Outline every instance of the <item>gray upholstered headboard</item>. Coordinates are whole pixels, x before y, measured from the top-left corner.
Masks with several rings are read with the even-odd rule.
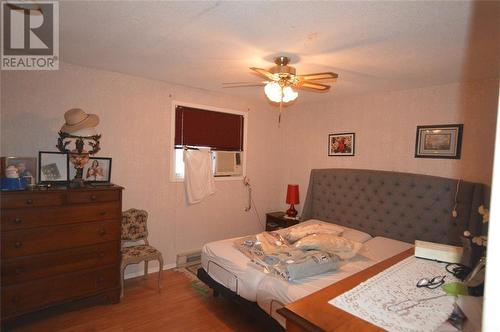
[[[313,169],[311,173],[308,191],[302,213],[302,221],[313,218],[331,222],[364,231],[374,236],[382,236],[412,243],[416,239],[449,244],[460,245],[460,236],[466,228],[475,234],[481,233],[481,217],[477,211],[478,206],[483,204],[486,189],[482,184],[460,181],[457,197],[455,202],[458,180],[431,176],[383,171],[347,169]],[[452,211],[456,203],[457,218],[452,218]]]

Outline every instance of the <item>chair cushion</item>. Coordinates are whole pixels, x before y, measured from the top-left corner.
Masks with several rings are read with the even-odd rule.
[[[130,209],[122,213],[122,232],[121,239],[127,241],[135,241],[147,238],[148,234],[147,229],[147,225],[148,213],[143,210],[134,209]]]
[[[139,259],[142,257],[160,255],[159,251],[153,247],[148,245],[136,245],[138,246],[123,247],[121,251],[122,251],[122,256],[125,261],[130,259],[135,260],[135,259]]]

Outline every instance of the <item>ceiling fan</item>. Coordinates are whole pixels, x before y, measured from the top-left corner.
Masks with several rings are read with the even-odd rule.
[[[294,67],[288,65],[291,60],[285,56],[277,56],[274,62],[277,65],[268,70],[254,67],[249,68],[268,80],[260,82],[243,82],[223,83],[223,88],[229,88],[255,86],[265,86],[264,91],[269,100],[280,104],[280,113],[282,104],[293,101],[297,98],[298,94],[294,89],[305,89],[316,92],[325,92],[329,90],[331,86],[315,82],[319,80],[335,79],[338,78],[338,74],[332,72],[328,72],[297,75]]]

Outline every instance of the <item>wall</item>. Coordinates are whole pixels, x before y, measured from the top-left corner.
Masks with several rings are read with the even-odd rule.
[[[498,80],[487,80],[468,83],[426,87],[426,88],[334,100],[328,103],[309,104],[307,108],[289,108],[282,123],[284,134],[284,163],[285,167],[281,188],[288,183],[299,183],[303,200],[306,193],[310,169],[315,168],[352,168],[397,171],[423,174],[462,179],[490,184],[491,180],[498,91]],[[414,158],[417,125],[448,124],[464,123],[462,155],[461,160]],[[327,152],[328,134],[351,132],[356,134],[355,157],[328,157]],[[282,188],[281,197],[285,194]]]
[[[199,248],[204,242],[256,232],[263,228],[265,212],[286,208],[284,202],[286,183],[300,183],[302,202],[305,198],[310,168],[340,167],[391,170],[458,178],[486,183],[491,181],[494,136],[498,90],[498,80],[491,80],[429,87],[420,89],[349,98],[285,108],[280,129],[276,122],[276,110],[268,105],[222,94],[63,63],[59,72],[1,72],[1,155],[36,156],[39,150],[55,151],[57,132],[62,124],[64,111],[73,107],[80,107],[101,117],[99,130],[103,135],[101,156],[113,157],[113,182],[124,186],[124,208],[137,207],[149,210],[150,241],[162,251],[168,264],[174,263],[176,253]],[[260,217],[259,222],[255,212],[245,213],[246,195],[241,181],[216,181],[217,193],[201,204],[186,207],[183,184],[169,181],[170,162],[171,100],[176,100],[239,110],[249,110],[247,173],[252,181],[254,198]],[[418,124],[464,123],[462,158],[458,160],[414,158],[415,131]],[[336,132],[356,132],[356,157],[327,157],[327,134]]]
[[[102,151],[97,155],[113,157],[112,181],[125,187],[123,205],[124,209],[135,207],[145,209],[149,212],[150,243],[161,250],[167,264],[175,262],[175,255],[180,252],[200,248],[205,242],[257,232],[263,228],[265,212],[276,209],[277,185],[273,180],[279,175],[278,135],[275,111],[270,111],[269,106],[218,93],[178,86],[102,70],[98,70],[62,63],[60,71],[44,72],[2,72],[1,156],[38,156],[38,151],[56,151],[55,145],[58,131],[63,122],[63,113],[69,108],[80,107],[90,113],[97,113],[102,118],[97,130],[103,135],[101,141]],[[255,211],[243,212],[247,201],[245,189],[241,181],[216,181],[217,192],[201,204],[186,207],[183,184],[169,181],[171,150],[170,140],[171,126],[171,100],[193,103],[237,110],[248,111],[247,174],[252,182],[254,200],[261,216],[258,221]]]

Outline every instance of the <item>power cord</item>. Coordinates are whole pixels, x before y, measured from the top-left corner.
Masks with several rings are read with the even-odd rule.
[[[251,199],[252,205],[254,209],[256,216],[260,225],[265,229],[266,226],[262,222],[260,218],[259,211],[258,213],[257,207],[253,199],[253,196]]]
[[[447,272],[448,272],[457,278],[462,281],[469,275],[472,269],[462,264],[454,263],[448,263],[445,268]]]
[[[256,205],[253,199],[252,192],[251,183],[250,185],[250,180],[246,175],[243,179],[243,183],[248,190],[249,200],[249,206],[245,208],[245,211],[249,211],[252,207],[253,206],[256,216],[260,225],[265,229],[265,224],[263,224],[260,218],[260,214],[259,213]]]

